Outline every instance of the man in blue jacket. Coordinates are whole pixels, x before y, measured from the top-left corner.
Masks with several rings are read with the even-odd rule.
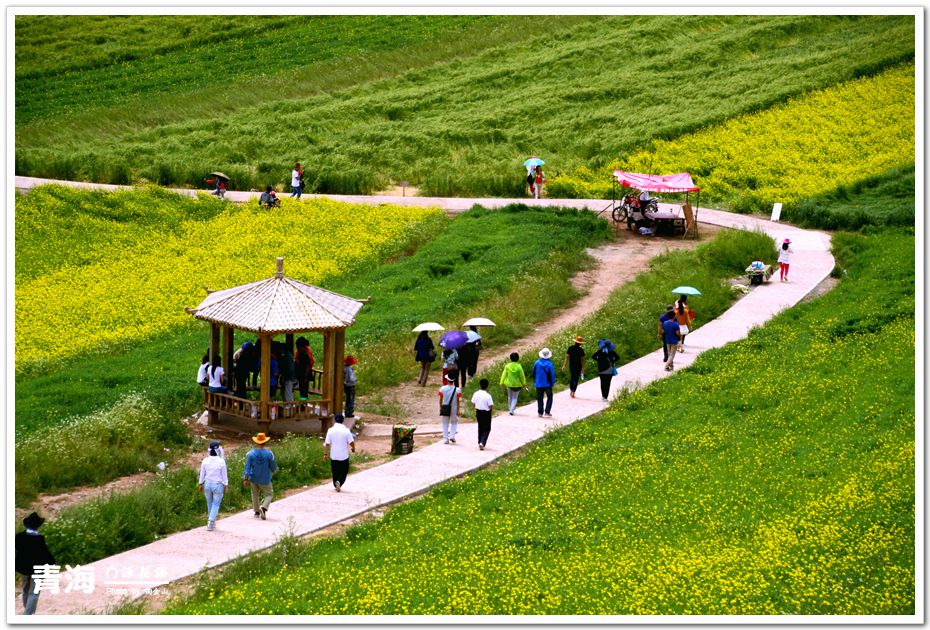
[[[547,348],[543,348],[539,353],[539,358],[534,364],[532,372],[537,395],[537,404],[539,417],[552,417],[551,411],[553,391],[553,387],[556,381],[555,376],[554,366],[551,360],[551,351]],[[544,395],[546,398],[546,404],[544,409],[543,401]]]
[[[256,445],[246,456],[243,485],[250,488],[254,517],[265,520],[273,495],[273,490],[271,480],[273,475],[278,469],[272,452],[264,446],[271,439],[262,432],[251,438]],[[259,498],[260,490],[264,495],[264,500],[260,505]]]

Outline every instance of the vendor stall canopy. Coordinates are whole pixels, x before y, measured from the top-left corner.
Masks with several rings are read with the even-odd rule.
[[[668,193],[683,192],[692,192],[699,191],[700,187],[696,186],[692,180],[690,173],[686,172],[666,175],[653,175],[615,170],[613,173],[616,181],[625,187],[643,191]]]

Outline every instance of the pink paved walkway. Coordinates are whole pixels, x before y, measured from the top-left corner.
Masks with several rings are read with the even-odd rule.
[[[96,576],[94,593],[42,594],[38,611],[44,615],[78,615],[84,612],[104,612],[124,599],[123,589],[155,588],[254,551],[271,546],[282,533],[307,534],[392,502],[422,493],[434,485],[479,468],[540,438],[548,431],[598,413],[608,405],[601,400],[597,379],[580,384],[576,399],[569,398],[567,390],[554,396],[553,418],[537,418],[535,403],[519,408],[516,416],[496,415],[487,450],[477,450],[477,426],[473,423],[463,424],[456,445],[445,445],[439,442],[385,464],[349,476],[344,492],[336,494],[328,483],[273,503],[267,521],[254,520],[251,510],[220,519],[214,533],[201,528],[175,534],[145,546],[84,566]],[[701,326],[687,338],[687,352],[676,359],[676,370],[689,366],[701,351],[744,338],[752,327],[761,325],[777,313],[796,304],[830,274],[834,264],[828,235],[752,217],[702,209],[699,216],[700,222],[741,229],[761,229],[778,240],[790,235],[794,252],[790,283],[774,282],[754,289],[717,319]],[[660,349],[619,368],[619,376],[612,381],[611,398],[621,390],[640,387],[670,375],[662,365]],[[491,201],[498,206],[511,200],[449,200],[441,207],[464,206]],[[583,205],[586,200],[545,200],[551,205]],[[15,609],[18,615],[23,610],[18,597]]]

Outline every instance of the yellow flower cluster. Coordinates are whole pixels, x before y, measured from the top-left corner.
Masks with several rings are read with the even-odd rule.
[[[670,140],[655,140],[652,148],[639,150],[624,160],[615,160],[603,171],[580,170],[551,182],[550,193],[556,195],[557,188],[564,189],[564,194],[578,196],[609,196],[612,170],[660,173],[689,171],[702,190],[702,200],[729,202],[741,210],[770,208],[774,201],[793,207],[801,200],[894,168],[914,163],[915,157],[914,64],[904,64],[875,76],[851,81],[798,97],[764,111],[740,116],[700,131]]]
[[[19,282],[15,288],[16,369],[57,358],[121,347],[171,328],[189,319],[183,308],[196,306],[205,296],[203,288],[220,289],[273,276],[276,256],[285,256],[285,274],[303,281],[317,284],[361,269],[402,248],[416,233],[419,222],[442,215],[440,209],[381,205],[377,207],[339,203],[324,198],[295,203],[286,202],[282,208],[269,210],[252,203],[241,206],[230,204],[228,210],[202,220],[188,220],[167,234],[151,230],[135,243],[95,248],[92,261],[64,260],[60,266]],[[158,202],[172,203],[169,196]]]

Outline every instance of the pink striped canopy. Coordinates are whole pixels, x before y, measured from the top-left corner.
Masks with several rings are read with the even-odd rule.
[[[685,172],[665,175],[651,175],[639,173],[626,172],[615,170],[613,173],[618,183],[625,187],[650,192],[692,192],[701,190],[692,181],[690,173]]]

